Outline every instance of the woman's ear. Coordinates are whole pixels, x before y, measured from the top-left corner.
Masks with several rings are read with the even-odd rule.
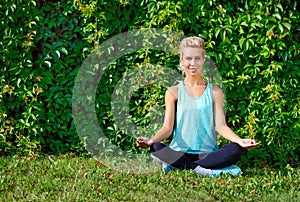
[[[183,59],[181,57],[180,62],[179,64],[182,69],[184,67],[183,63]]]
[[[203,66],[206,60],[206,58],[204,54],[202,57],[202,64]]]

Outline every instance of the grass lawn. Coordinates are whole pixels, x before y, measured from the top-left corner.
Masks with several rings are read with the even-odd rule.
[[[165,174],[158,172],[154,172],[147,174],[127,174],[123,172],[117,172],[101,165],[98,161],[92,158],[68,157],[56,158],[58,157],[34,158],[7,157],[9,158],[0,158],[0,201],[185,201],[288,201],[300,201],[300,168],[288,168],[279,170],[258,168],[244,169],[242,175],[237,177],[223,176],[216,178],[211,178],[198,176],[188,171],[183,171],[179,172],[175,171]]]

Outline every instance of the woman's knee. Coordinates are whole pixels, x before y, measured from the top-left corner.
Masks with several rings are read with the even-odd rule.
[[[235,146],[233,146],[237,154],[238,153],[240,155],[241,155],[247,151],[247,149],[243,148],[243,147],[236,143],[231,143]]]
[[[153,144],[152,144],[150,148],[150,153],[156,152],[161,150],[166,147],[166,145],[162,143],[158,142],[157,142]]]
[[[247,151],[246,149],[242,147],[237,143],[230,143],[224,146],[228,148],[226,149],[229,149],[230,153],[241,155],[242,154],[246,151]]]

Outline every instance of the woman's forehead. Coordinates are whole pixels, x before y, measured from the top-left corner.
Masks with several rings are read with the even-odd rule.
[[[202,49],[198,47],[187,47],[183,49],[183,54],[187,56],[188,55],[193,56],[202,55],[203,53],[203,49]]]

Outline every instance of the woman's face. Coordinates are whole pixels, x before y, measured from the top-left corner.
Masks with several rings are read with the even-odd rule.
[[[200,74],[202,70],[202,67],[204,63],[203,50],[200,48],[192,47],[188,47],[183,50],[182,55],[181,62],[181,66],[183,67],[186,74],[187,75],[193,75]]]

